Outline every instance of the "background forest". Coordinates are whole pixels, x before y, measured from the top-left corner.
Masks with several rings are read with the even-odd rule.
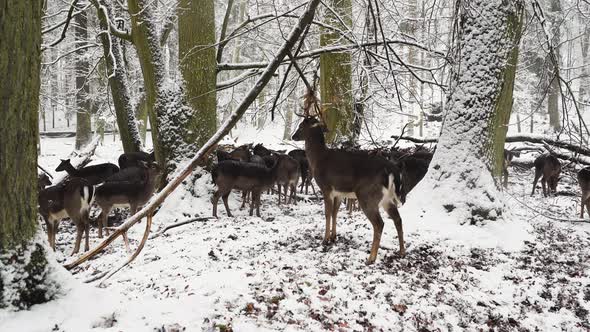
[[[590,2],[583,0],[488,1],[484,0],[319,0],[303,1],[257,0],[58,0],[32,5],[0,0],[1,45],[15,37],[13,44],[0,51],[9,61],[0,64],[7,77],[0,87],[7,115],[0,158],[1,186],[15,191],[0,201],[0,268],[0,331],[123,330],[178,331],[199,329],[215,331],[306,330],[407,330],[411,331],[460,330],[590,330],[590,224],[579,213],[581,195],[576,173],[590,163],[587,122],[590,118]],[[364,266],[372,228],[362,211],[340,212],[338,241],[331,246],[322,245],[324,206],[317,194],[300,193],[298,205],[276,205],[274,196],[263,194],[261,219],[236,208],[242,201],[235,192],[229,198],[237,217],[211,218],[213,152],[262,143],[274,152],[305,148],[303,142],[292,140],[305,110],[311,108],[326,126],[328,147],[377,151],[434,151],[428,172],[400,209],[406,237],[407,255],[399,255],[394,224],[387,219],[376,265]],[[63,222],[55,253],[47,244],[44,225],[37,220],[37,181],[32,168],[35,162],[59,184],[67,175],[53,171],[63,158],[77,166],[114,162],[121,153],[153,151],[163,174],[153,198],[137,214],[118,211],[109,220],[114,234],[99,239],[91,228],[91,251],[68,257],[77,229]],[[542,153],[550,153],[561,161],[560,188],[551,196],[530,195],[534,160]],[[517,153],[507,169],[505,149]],[[128,252],[119,239],[128,237],[134,251]],[[20,63],[29,73],[11,71]]]

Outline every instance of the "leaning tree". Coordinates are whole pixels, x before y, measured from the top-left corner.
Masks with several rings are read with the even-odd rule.
[[[46,257],[46,248],[37,221],[37,149],[39,92],[40,88],[41,36],[42,1],[0,0],[0,65],[0,101],[2,105],[0,139],[0,184],[4,192],[0,197],[0,308],[10,308],[23,309],[35,304],[46,302],[54,296],[58,288],[53,279],[54,270]]]
[[[484,220],[494,220],[502,215],[503,205],[499,192],[502,169],[504,144],[512,106],[512,95],[518,55],[518,46],[521,33],[524,8],[522,1],[488,0],[477,0],[467,1],[457,0],[455,29],[454,58],[449,92],[447,98],[446,113],[437,147],[427,175],[411,195],[418,197],[428,197],[429,207],[425,210],[443,209],[457,220],[474,224]],[[409,204],[420,204],[422,209],[425,200],[414,200]]]

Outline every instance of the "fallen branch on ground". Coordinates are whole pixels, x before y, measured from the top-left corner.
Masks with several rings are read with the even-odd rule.
[[[161,230],[155,234],[149,237],[149,239],[152,239],[158,237],[162,235],[169,230],[178,227],[196,222],[203,222],[205,221],[217,219],[218,218],[210,217],[197,217],[199,218],[195,218],[177,222],[172,223],[166,226]]]

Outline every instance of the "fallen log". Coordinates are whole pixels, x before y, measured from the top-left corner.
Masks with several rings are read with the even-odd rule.
[[[525,142],[537,144],[547,144],[559,148],[565,149],[574,153],[590,157],[590,149],[578,145],[556,140],[540,135],[515,135],[511,136],[507,136],[505,140],[506,143],[512,143]],[[406,136],[392,135],[391,138],[405,140],[418,144],[433,143],[437,143],[439,139],[433,138],[419,138]],[[555,155],[561,159],[579,162],[579,163],[588,165],[588,162],[576,157],[572,157],[556,152]]]

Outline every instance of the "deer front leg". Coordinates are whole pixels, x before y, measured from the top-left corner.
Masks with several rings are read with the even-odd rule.
[[[545,177],[544,176],[541,180],[542,187],[543,191],[544,197],[547,197],[547,191],[546,189],[547,181]]]
[[[331,216],[333,209],[333,200],[328,193],[324,193],[325,217],[325,221],[326,225],[324,238],[323,242],[324,244],[328,244],[330,240],[330,224]]]
[[[397,208],[394,204],[389,204],[389,205],[385,207],[385,209],[389,217],[393,219],[396,229],[398,236],[400,251],[400,256],[405,256],[405,245],[403,233],[402,221],[401,217]]]
[[[337,216],[341,202],[341,198],[339,197],[334,197],[333,201],[332,214],[332,221],[331,228],[330,241],[335,243],[336,239],[336,234]]]

